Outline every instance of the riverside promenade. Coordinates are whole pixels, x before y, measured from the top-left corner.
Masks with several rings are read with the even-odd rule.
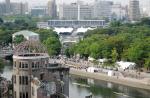
[[[126,74],[130,74],[128,75],[121,75],[119,74],[123,74],[121,72],[117,71],[116,70],[117,75],[118,73],[119,75],[113,76],[108,76],[108,74],[106,73],[101,72],[97,72],[91,73],[86,71],[87,66],[88,67],[90,67],[90,65],[94,66],[93,65],[92,63],[84,62],[83,64],[83,60],[81,64],[81,62],[73,62],[69,60],[59,59],[55,59],[55,60],[53,59],[52,61],[62,64],[63,64],[70,67],[70,73],[71,75],[75,75],[83,77],[90,78],[94,79],[101,80],[105,81],[119,84],[128,86],[138,88],[149,90],[150,90],[150,74],[142,73],[140,74],[140,78],[136,78],[136,76],[135,78],[136,74],[135,72],[125,72]],[[135,75],[134,77],[131,77],[131,75]]]
[[[92,73],[77,69],[71,68],[70,70],[70,74],[73,75],[75,75],[83,77],[90,78],[94,79],[101,80],[105,81],[119,84],[128,86],[142,89],[150,90],[150,83],[149,85],[150,81],[146,79],[138,80],[139,79],[126,78],[122,77],[112,76],[111,77],[106,75],[107,74],[96,73]]]

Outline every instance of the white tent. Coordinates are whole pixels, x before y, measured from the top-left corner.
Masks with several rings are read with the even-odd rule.
[[[73,30],[73,28],[54,28],[54,31],[58,33],[56,34],[65,33],[71,33]]]
[[[91,57],[88,57],[88,61],[91,62],[89,61],[94,61],[95,59]]]
[[[108,72],[108,76],[112,77],[113,75],[114,77],[114,71],[110,70]]]
[[[119,65],[118,69],[119,68],[124,70],[128,68],[128,69],[132,69],[131,70],[135,68],[136,64],[133,62],[129,62],[119,61],[121,62],[117,62],[115,63]]]
[[[87,28],[80,27],[82,28],[78,28],[76,32],[79,33],[84,33],[88,31],[89,30],[93,30],[95,28],[89,28],[91,27]]]
[[[98,61],[100,64],[104,64],[105,61],[106,63],[107,59],[103,58],[105,59],[98,59]]]
[[[98,70],[97,68],[93,67],[88,67],[87,72],[93,73]]]

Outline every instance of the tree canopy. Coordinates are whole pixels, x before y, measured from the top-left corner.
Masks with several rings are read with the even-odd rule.
[[[83,40],[71,47],[66,50],[69,52],[65,52],[71,55],[78,54],[80,54],[81,57],[86,57],[90,56],[96,59],[100,58],[104,58],[111,59],[113,63],[114,62],[121,60],[129,61],[134,62],[140,67],[150,67],[149,62],[150,58],[149,53],[150,55],[150,30],[149,26],[150,26],[149,22],[147,23],[148,22],[144,20],[140,20],[142,21],[135,24],[129,24],[133,26],[131,26],[124,24],[117,23],[117,26],[114,26],[115,24],[114,25],[107,28],[98,28],[94,30],[90,31],[87,31],[84,36]]]

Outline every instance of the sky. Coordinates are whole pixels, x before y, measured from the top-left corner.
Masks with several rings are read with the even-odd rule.
[[[37,5],[45,5],[46,4],[48,0],[11,0],[11,2],[29,2],[30,7],[32,5],[36,6]],[[107,0],[110,1],[114,1],[115,3],[119,3],[120,2],[124,5],[128,4],[129,0]],[[141,4],[142,5],[146,6],[150,5],[150,0],[139,0]],[[59,4],[63,2],[68,3],[74,2],[77,0],[57,0],[55,1]],[[80,0],[88,3],[91,3],[95,0]],[[3,2],[5,0],[0,0],[0,2]]]

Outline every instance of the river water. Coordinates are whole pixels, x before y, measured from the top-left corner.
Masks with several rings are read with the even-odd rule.
[[[69,86],[70,91],[69,94],[70,92],[70,97],[68,98],[85,98],[85,96],[87,96],[91,94],[93,95],[93,98],[150,98],[150,91],[141,89],[135,88],[130,87],[116,84],[103,81],[96,80],[84,78],[82,77],[83,78],[76,76],[70,75],[70,82],[69,84],[70,88]],[[4,73],[1,75],[7,78],[7,79],[11,80],[12,71],[12,67],[10,63],[11,62],[6,62],[6,65],[1,72]]]

